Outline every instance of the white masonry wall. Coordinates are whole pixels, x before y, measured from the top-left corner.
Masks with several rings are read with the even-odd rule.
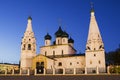
[[[46,54],[44,53],[48,54],[45,56],[52,56],[54,52],[55,55],[62,55],[63,52],[63,55],[68,54],[75,54],[75,50],[70,46],[67,44],[64,45],[58,45],[48,46],[44,46],[40,48],[40,53],[44,55]]]
[[[105,56],[104,51],[89,51],[87,52],[86,53],[86,67],[89,68],[99,67],[100,68],[105,68]]]
[[[59,58],[54,58],[58,61],[55,61],[55,67],[56,69],[63,68],[84,68],[85,66],[85,56],[75,56],[71,57],[67,57]],[[59,66],[59,62],[63,63],[62,64],[62,66]]]

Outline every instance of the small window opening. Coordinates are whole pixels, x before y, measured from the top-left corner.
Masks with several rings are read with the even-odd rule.
[[[28,50],[31,50],[31,44],[28,44]]]
[[[62,66],[62,63],[60,62],[59,61],[58,66]]]

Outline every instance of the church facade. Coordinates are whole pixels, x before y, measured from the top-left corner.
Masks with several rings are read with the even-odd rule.
[[[74,69],[78,70],[82,70],[83,73],[94,72],[96,72],[96,68],[100,70],[97,71],[101,72],[105,72],[106,70],[105,59],[105,55],[104,44],[102,40],[98,26],[96,21],[94,13],[95,13],[93,9],[91,11],[91,15],[89,29],[88,38],[87,40],[85,54],[77,54],[75,49],[74,46],[74,40],[69,35],[67,32],[62,30],[61,25],[55,33],[55,40],[52,44],[51,39],[53,38],[47,33],[44,38],[44,46],[41,46],[40,49],[40,53],[38,54],[36,54],[36,41],[33,30],[32,29],[32,18],[30,17],[28,17],[28,22],[26,30],[22,39],[21,48],[20,68],[23,70],[29,69],[32,70],[37,70],[37,73],[43,73],[46,68],[50,74],[51,70],[57,70],[54,72],[59,73],[63,73],[64,70],[67,70],[64,72],[68,73],[73,72]]]

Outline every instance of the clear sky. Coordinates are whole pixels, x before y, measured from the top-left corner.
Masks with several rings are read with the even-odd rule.
[[[0,0],[0,62],[18,63],[20,59],[20,53],[21,41],[27,25],[27,19],[29,15],[32,16],[32,20],[33,30],[34,31],[37,42],[37,54],[40,52],[39,47],[44,45],[44,36],[45,36],[47,32],[52,36],[52,40],[53,42],[55,38],[54,34],[57,30],[60,22],[61,26],[62,24],[62,29],[69,33],[70,35],[74,40],[75,41],[74,46],[78,53],[80,52],[84,53],[85,51],[85,47],[87,39],[89,25],[90,17],[90,2],[92,1],[94,4],[95,14],[96,18],[102,37],[105,47],[106,52],[111,51],[116,49],[120,43],[120,0]]]

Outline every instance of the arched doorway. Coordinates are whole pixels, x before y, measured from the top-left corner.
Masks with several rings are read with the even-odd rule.
[[[63,69],[58,69],[58,73],[60,74],[63,74]]]
[[[37,74],[43,74],[44,72],[44,62],[36,62],[36,64]]]

